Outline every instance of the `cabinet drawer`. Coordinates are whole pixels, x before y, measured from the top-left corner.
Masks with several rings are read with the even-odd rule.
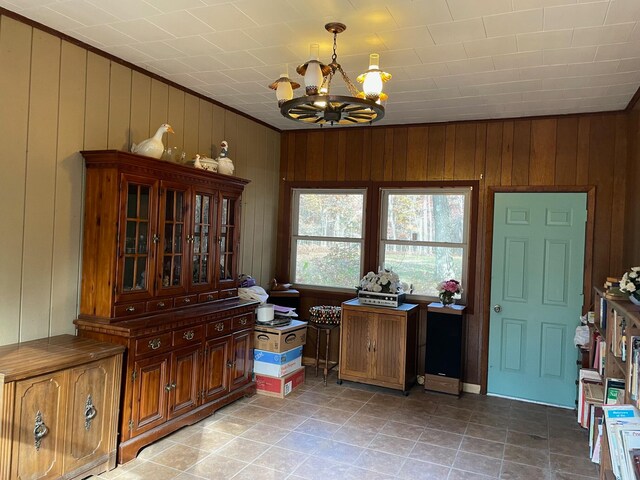
[[[207,329],[206,333],[207,337],[212,337],[221,335],[227,333],[231,331],[231,327],[232,319],[226,319],[212,322],[207,325]]]
[[[244,314],[246,315],[237,316],[232,319],[232,330],[239,330],[253,326],[254,322],[254,314]]]
[[[238,295],[238,290],[235,288],[231,289],[225,289],[220,291],[219,294],[219,299],[224,299],[228,298],[237,297]]]
[[[139,303],[134,303],[118,305],[114,306],[114,315],[117,317],[123,316],[127,316],[141,314],[145,312],[145,303],[141,302]]]
[[[181,329],[173,332],[173,345],[176,346],[192,345],[197,343],[201,341],[203,336],[203,325],[198,325],[200,326],[195,326]]]
[[[146,312],[152,312],[165,310],[173,308],[173,299],[162,299],[160,300],[155,300],[147,302],[146,307]]]
[[[135,356],[138,357],[146,355],[164,352],[170,350],[172,346],[172,332],[159,333],[161,334],[152,335],[136,339]]]
[[[218,292],[216,291],[211,291],[213,292],[208,292],[202,293],[198,295],[198,303],[208,302],[213,301],[218,299]]]
[[[176,297],[174,300],[174,304],[176,308],[189,305],[194,304],[197,302],[197,295],[188,295],[186,296]]]

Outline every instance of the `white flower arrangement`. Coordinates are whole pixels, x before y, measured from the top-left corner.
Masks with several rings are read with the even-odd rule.
[[[380,293],[402,294],[409,289],[406,283],[400,281],[399,276],[390,269],[380,269],[377,274],[370,270],[360,281],[360,284],[355,288],[358,290]]]
[[[640,301],[640,266],[635,267],[631,267],[630,271],[624,273],[620,281],[620,291],[634,297]]]

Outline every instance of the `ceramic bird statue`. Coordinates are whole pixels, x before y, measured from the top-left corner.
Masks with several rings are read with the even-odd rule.
[[[174,131],[169,124],[162,124],[155,133],[153,137],[147,139],[142,141],[138,144],[133,144],[130,152],[158,159],[160,159],[164,151],[164,145],[162,139],[165,132],[174,133]]]
[[[218,163],[218,172],[224,174],[229,175],[233,175],[234,171],[234,166],[232,160],[228,156],[228,141],[221,141],[221,150],[219,155],[217,159]]]
[[[200,162],[200,155],[198,154],[196,154],[194,162],[194,166],[195,168],[202,169],[203,167],[201,163]]]

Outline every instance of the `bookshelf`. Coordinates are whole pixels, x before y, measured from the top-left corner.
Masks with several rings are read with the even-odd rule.
[[[633,404],[636,408],[640,408],[640,395],[638,391],[638,380],[640,359],[635,357],[640,357],[640,353],[633,355],[636,349],[633,345],[634,337],[640,337],[640,307],[625,299],[609,299],[601,288],[595,288],[594,319],[594,328],[605,342],[602,379],[605,386],[608,379],[624,379],[625,384],[623,404]],[[601,442],[600,473],[600,480],[608,480],[616,478],[613,473],[606,428],[604,427]],[[591,354],[593,360],[595,345]]]

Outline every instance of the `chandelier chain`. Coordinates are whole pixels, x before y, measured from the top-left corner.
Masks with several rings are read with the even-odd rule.
[[[334,32],[333,48],[332,61],[333,63],[337,63],[337,52],[336,54],[337,46],[337,32]]]

